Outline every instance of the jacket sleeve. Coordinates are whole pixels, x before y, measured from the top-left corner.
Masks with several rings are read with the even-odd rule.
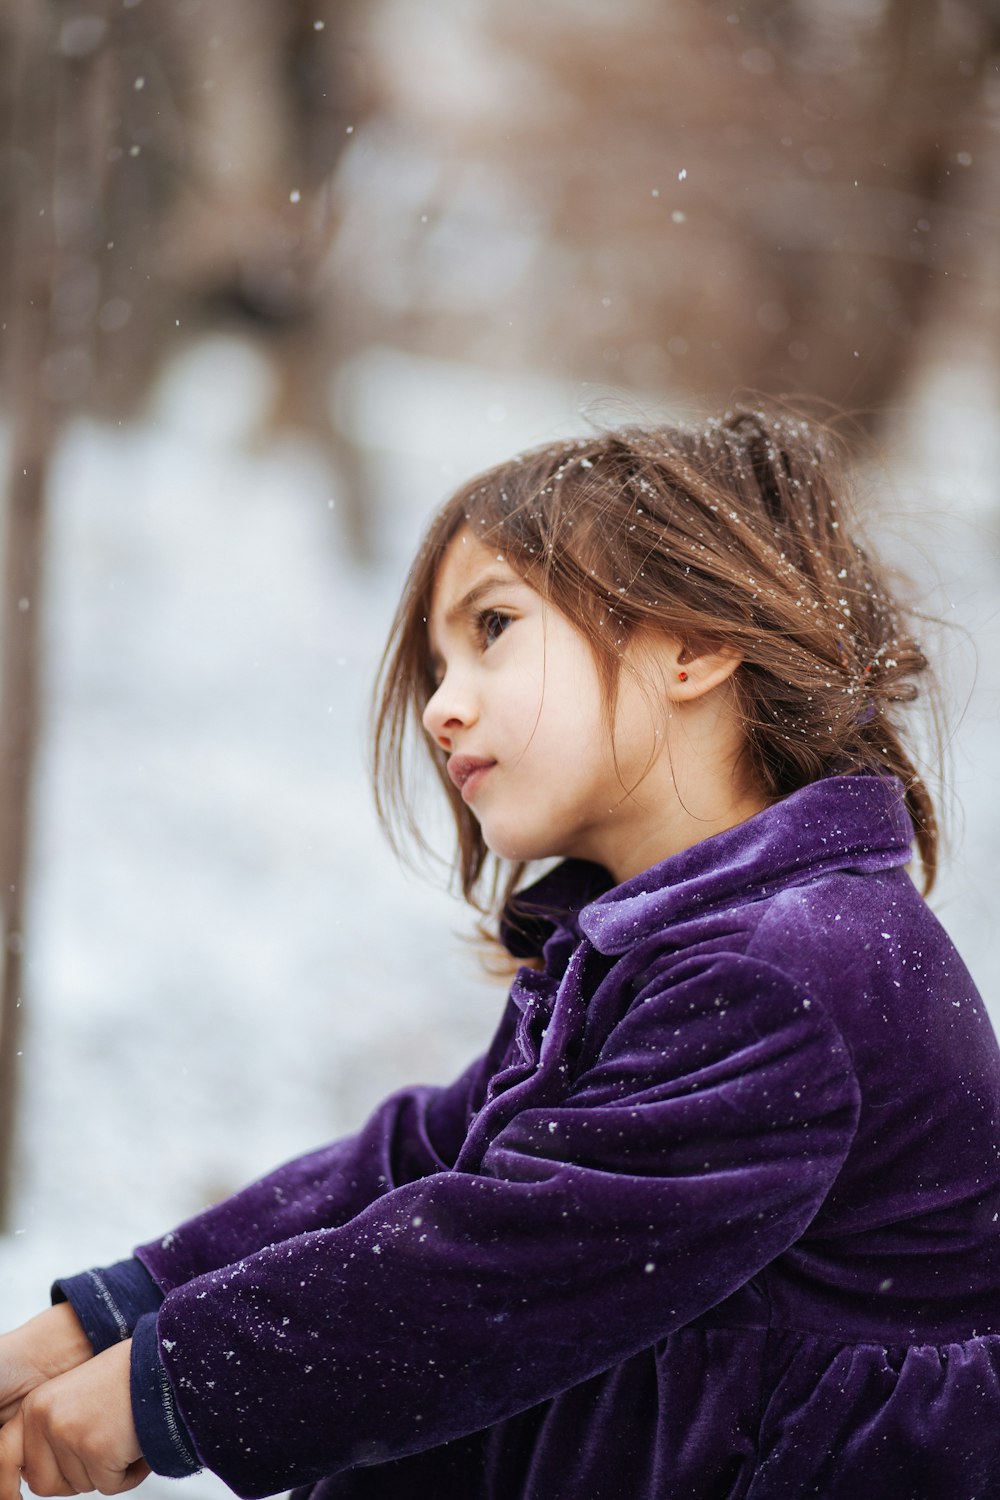
[[[474,1432],[541,1402],[644,1349],[732,1293],[801,1235],[821,1205],[849,1149],[858,1115],[858,1091],[846,1046],[829,1016],[778,971],[747,957],[717,956],[640,991],[594,1060],[555,1105],[515,1111],[488,1145],[477,1171],[445,1170],[389,1189],[345,1223],[306,1232],[182,1285],[168,1295],[157,1317],[160,1358],[199,1459],[242,1495],[261,1496],[358,1465],[391,1459]]]
[[[144,1267],[134,1258],[101,1268],[97,1268],[57,1280],[50,1289],[53,1304],[69,1301],[95,1353],[130,1337],[141,1317],[158,1309],[164,1297]]]
[[[205,1272],[222,1268],[264,1247],[348,1221],[369,1204],[400,1186],[452,1165],[463,1140],[481,1079],[488,1072],[495,1047],[503,1045],[507,1024],[502,1024],[491,1052],[471,1065],[451,1086],[443,1088],[416,1087],[400,1091],[384,1101],[358,1133],[289,1162],[158,1239],[137,1248],[135,1254],[163,1294]]]

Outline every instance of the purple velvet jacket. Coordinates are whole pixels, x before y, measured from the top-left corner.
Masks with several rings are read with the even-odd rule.
[[[133,1332],[133,1398],[146,1455],[167,1474],[206,1465],[244,1496],[313,1484],[315,1500],[405,1497],[530,1500],[843,1500],[982,1500],[1000,1492],[1000,1062],[990,1026],[968,973],[906,874],[911,834],[898,783],[860,776],[824,780],[612,890],[596,867],[565,863],[531,891],[532,916],[509,939],[520,957],[544,945],[545,971],[520,970],[491,1050],[448,1089],[411,1088],[385,1101],[358,1135],[293,1162],[136,1253],[139,1261],[63,1283],[98,1345]]]

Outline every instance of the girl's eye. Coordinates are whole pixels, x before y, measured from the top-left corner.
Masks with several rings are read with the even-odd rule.
[[[513,617],[498,609],[490,609],[482,612],[478,620],[480,637],[485,648],[489,647],[499,638],[513,621]]]

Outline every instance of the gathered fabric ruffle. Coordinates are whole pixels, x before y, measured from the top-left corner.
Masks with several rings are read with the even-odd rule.
[[[961,1342],[913,1346],[839,1342],[826,1336],[793,1330],[694,1326],[680,1330],[634,1358],[482,1433],[401,1459],[358,1469],[295,1492],[299,1500],[406,1500],[462,1495],[462,1500],[492,1500],[517,1495],[529,1500],[801,1500],[812,1495],[832,1500],[1000,1500],[996,1423],[1000,1404],[1000,1334],[981,1334]]]

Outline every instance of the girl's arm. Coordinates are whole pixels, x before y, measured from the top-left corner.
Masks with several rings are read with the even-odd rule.
[[[846,1047],[826,1012],[779,972],[750,958],[717,954],[661,990],[647,985],[591,1067],[551,1105],[512,1109],[474,1171],[444,1170],[384,1191],[347,1223],[302,1234],[175,1287],[155,1319],[144,1319],[134,1345],[152,1351],[169,1390],[158,1417],[165,1452],[171,1424],[179,1415],[202,1462],[243,1495],[264,1495],[360,1464],[406,1455],[482,1429],[559,1393],[655,1343],[738,1289],[805,1231],[824,1199],[849,1149],[858,1116],[858,1091]],[[171,1280],[172,1244],[143,1252],[158,1279]],[[138,1370],[133,1354],[133,1379],[153,1391],[153,1372]]]
[[[488,1076],[492,1055],[506,1046],[510,1024],[505,1016],[492,1049],[447,1089],[415,1088],[390,1096],[356,1135],[289,1163],[155,1243],[159,1281],[138,1258],[61,1280],[52,1288],[56,1305],[0,1339],[0,1445],[0,1500],[15,1482],[26,1452],[40,1484],[45,1484],[62,1462],[80,1473],[100,1470],[103,1484],[131,1488],[148,1469],[123,1458],[138,1433],[152,1453],[172,1458],[174,1473],[197,1469],[182,1418],[173,1410],[164,1418],[171,1391],[159,1361],[154,1321],[144,1317],[164,1300],[160,1283],[170,1287],[260,1248],[348,1218],[382,1194],[452,1163],[464,1137],[480,1079]],[[146,1323],[145,1362],[130,1344],[138,1323]],[[88,1368],[72,1381],[57,1378],[85,1362]],[[129,1360],[140,1370],[130,1401]],[[28,1405],[26,1430],[20,1409],[25,1397],[37,1390]],[[96,1409],[107,1415],[104,1423],[93,1420]]]

